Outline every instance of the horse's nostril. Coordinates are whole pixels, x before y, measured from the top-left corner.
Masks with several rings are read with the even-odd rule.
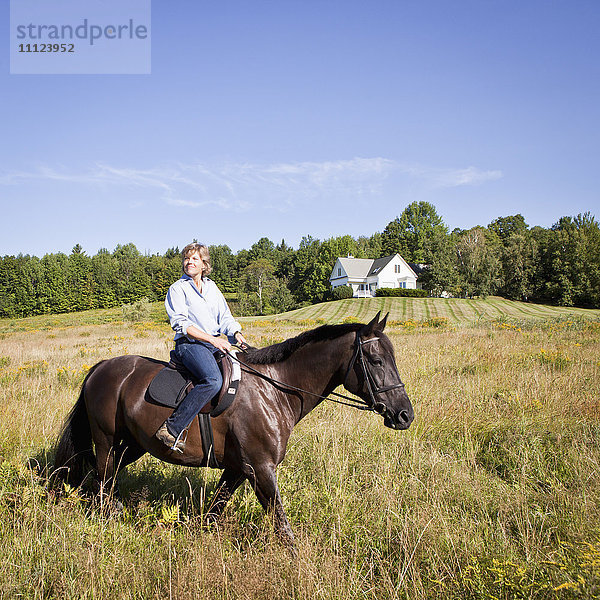
[[[399,413],[399,417],[401,418],[404,423],[408,423],[410,419],[408,412],[405,410],[404,410]]]

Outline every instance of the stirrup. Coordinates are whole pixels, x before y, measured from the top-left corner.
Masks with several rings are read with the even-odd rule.
[[[165,422],[161,426],[155,435],[155,437],[165,445],[169,450],[181,453],[183,454],[187,437],[187,429],[183,431],[175,438],[169,431]],[[181,439],[184,432],[186,434],[185,438]]]
[[[188,428],[186,428],[178,435],[170,449],[173,451],[183,454],[185,447],[187,439]],[[185,433],[185,437],[181,438]]]

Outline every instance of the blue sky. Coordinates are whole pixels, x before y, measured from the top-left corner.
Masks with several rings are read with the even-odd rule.
[[[67,252],[78,242],[89,254],[132,241],[141,252],[161,252],[195,238],[210,244],[227,244],[236,252],[264,236],[296,246],[305,234],[321,239],[347,233],[356,236],[382,231],[412,201],[431,201],[450,229],[489,224],[496,217],[521,213],[530,225],[552,226],[561,216],[590,211],[600,218],[600,2],[593,1],[397,0],[304,0],[199,2],[195,0],[152,1],[152,73],[148,75],[10,75],[8,8],[2,33],[1,90],[0,200],[2,211],[0,254]]]

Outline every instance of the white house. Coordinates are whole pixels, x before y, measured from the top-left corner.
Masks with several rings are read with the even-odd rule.
[[[415,289],[419,287],[417,283],[417,272],[398,254],[373,260],[369,259],[359,259],[351,257],[337,259],[329,279],[333,290],[339,286],[352,286],[354,293],[354,297],[373,297],[377,288],[402,288]],[[420,265],[414,265],[415,269],[419,270]]]

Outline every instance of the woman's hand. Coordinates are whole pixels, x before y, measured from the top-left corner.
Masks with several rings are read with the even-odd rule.
[[[234,336],[239,346],[243,349],[245,349],[248,345],[247,341],[241,332],[242,331],[237,331]]]
[[[224,352],[228,352],[230,351],[232,346],[228,340],[224,338],[218,337],[214,337],[211,341],[212,344],[218,349]]]

